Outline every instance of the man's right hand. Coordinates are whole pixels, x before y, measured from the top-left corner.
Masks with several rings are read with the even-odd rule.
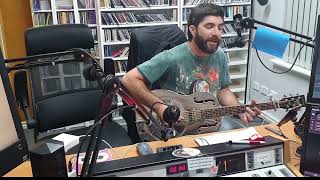
[[[165,110],[168,106],[164,104],[158,103],[159,104],[155,104],[153,108],[153,111],[156,112],[160,119],[162,123],[166,123],[165,122],[163,118],[163,115]]]

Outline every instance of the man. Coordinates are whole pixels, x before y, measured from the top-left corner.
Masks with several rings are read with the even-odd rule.
[[[149,87],[155,82],[159,80],[161,88],[171,90],[181,94],[189,94],[197,92],[210,92],[217,95],[216,96],[221,106],[227,106],[238,105],[240,104],[236,97],[228,87],[231,83],[226,58],[223,51],[219,46],[222,37],[224,22],[224,12],[222,8],[216,5],[209,3],[202,3],[192,9],[188,22],[188,41],[169,50],[161,52],[148,61],[131,70],[123,76],[122,83],[134,97],[141,101],[145,105],[151,108],[163,121],[163,113],[168,106],[162,103],[157,103],[162,101],[150,91]],[[239,115],[240,119],[245,122],[252,121],[254,117],[261,113],[258,108],[247,108],[245,113]]]

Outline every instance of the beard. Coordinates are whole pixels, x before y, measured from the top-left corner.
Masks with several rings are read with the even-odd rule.
[[[205,40],[202,36],[201,37],[197,31],[195,38],[195,42],[199,48],[199,49],[208,54],[212,54],[212,53],[216,52],[216,51],[218,48],[221,41],[217,36],[214,36],[212,39],[208,40],[210,39]],[[208,46],[208,42],[216,42],[217,44],[216,46],[211,48]]]

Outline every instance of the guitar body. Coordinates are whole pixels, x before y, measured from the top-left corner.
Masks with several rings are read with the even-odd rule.
[[[181,95],[171,91],[158,89],[151,91],[164,102],[169,105],[174,105],[178,107],[180,111],[180,118],[171,128],[175,129],[178,136],[189,134],[199,134],[218,131],[221,125],[221,117],[225,116],[236,115],[246,112],[246,108],[253,108],[255,107],[261,110],[265,110],[281,108],[288,110],[291,108],[299,108],[305,106],[305,98],[303,95],[290,97],[286,97],[277,102],[273,100],[269,102],[251,105],[245,105],[227,106],[221,107],[218,102],[217,98],[212,93],[200,92],[189,95]],[[153,141],[162,139],[161,136],[160,128],[153,123],[148,125],[145,120],[136,113],[136,123],[138,132],[142,141]],[[154,112],[152,116],[161,122]],[[144,107],[144,113],[147,108],[150,111],[147,107]],[[139,109],[136,110],[141,113]]]
[[[202,118],[199,114],[199,110],[206,109],[211,109],[215,108],[220,107],[217,98],[213,94],[204,92],[200,92],[189,95],[182,95],[168,90],[159,89],[151,91],[165,103],[169,105],[173,105],[177,106],[180,110],[180,115],[183,119],[179,122],[174,125],[174,129],[178,132],[178,136],[189,134],[199,134],[218,131],[221,125],[221,117],[208,119]],[[143,119],[137,115],[136,115],[138,132],[142,141],[151,141],[160,139],[161,136],[159,130],[155,127],[151,127],[154,125],[147,126]],[[154,112],[154,118],[156,116]]]

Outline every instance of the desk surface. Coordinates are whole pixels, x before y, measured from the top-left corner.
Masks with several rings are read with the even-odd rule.
[[[289,139],[288,145],[289,145],[290,154],[287,165],[295,174],[299,174],[300,158],[296,153],[296,150],[302,143],[300,139],[294,132],[294,124],[290,121],[280,127],[284,135],[287,139],[277,135],[265,129],[265,126],[270,126],[276,128],[275,124],[266,125],[262,126],[256,126],[255,128],[258,133],[264,136],[270,135],[284,141]],[[204,134],[200,135],[185,136],[168,140],[167,142],[159,141],[149,142],[155,153],[157,147],[168,146],[177,144],[181,144],[185,147],[198,147],[198,144],[193,139],[197,137],[204,136]],[[136,144],[132,145],[114,148],[111,151],[113,159],[117,159],[125,157],[126,158],[131,157],[138,156],[136,149]],[[32,173],[30,161],[26,161],[5,175],[5,177],[32,177]],[[73,155],[68,155],[66,157],[67,163]],[[214,133],[220,133],[219,131]]]

